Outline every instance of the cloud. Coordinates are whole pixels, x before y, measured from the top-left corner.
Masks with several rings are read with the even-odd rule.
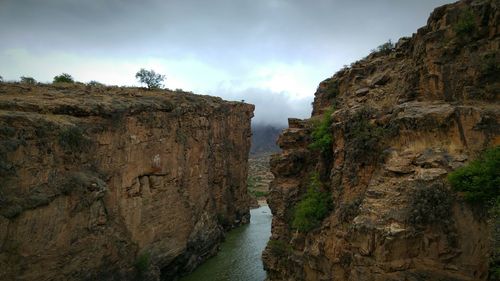
[[[332,0],[305,1],[301,0],[147,0],[143,1],[123,0],[44,0],[0,0],[0,75],[8,79],[15,79],[24,74],[41,81],[51,81],[54,76],[66,71],[81,81],[96,80],[108,84],[137,85],[133,74],[140,68],[150,68],[167,76],[166,86],[170,88],[181,88],[198,93],[225,93],[228,98],[233,96],[253,102],[257,105],[255,121],[267,119],[271,122],[287,120],[283,116],[303,116],[310,111],[310,101],[319,82],[333,75],[336,70],[368,54],[370,50],[389,39],[397,40],[401,36],[407,36],[423,25],[432,9],[451,0],[381,0],[377,1],[357,0],[348,1]]]
[[[278,127],[283,127],[287,125],[287,121],[289,117],[299,118],[304,119],[310,116],[312,109],[311,103],[313,99],[312,96],[301,98],[295,98],[290,94],[286,92],[274,92],[270,89],[252,88],[236,91],[229,89],[222,89],[222,88],[210,93],[210,94],[222,97],[229,100],[244,100],[247,102],[255,105],[255,115],[252,121],[253,124],[267,124],[274,125]]]

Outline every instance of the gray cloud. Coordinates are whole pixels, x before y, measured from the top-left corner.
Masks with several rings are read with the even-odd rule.
[[[12,79],[28,73],[45,79],[62,69],[65,63],[64,58],[71,57],[71,70],[77,72],[78,61],[85,65],[85,70],[77,74],[87,78],[91,75],[107,76],[110,83],[134,84],[133,73],[125,77],[122,72],[115,72],[113,65],[148,63],[154,66],[163,65],[172,79],[197,91],[217,92],[219,84],[229,85],[234,81],[242,81],[238,87],[228,91],[249,95],[246,100],[257,99],[257,116],[274,117],[271,107],[260,108],[260,95],[269,101],[276,96],[284,104],[297,104],[293,99],[299,96],[311,100],[317,83],[329,76],[342,66],[362,57],[375,47],[390,38],[396,41],[399,37],[409,35],[424,24],[432,9],[451,0],[349,0],[316,0],[312,1],[296,0],[153,0],[145,1],[123,0],[0,0],[0,75]],[[310,110],[310,103],[304,103],[299,111],[294,111],[295,105],[283,109],[289,117]],[[106,61],[105,68],[102,63],[96,64],[95,73],[86,69],[92,69],[88,62]],[[28,68],[32,61],[36,68],[26,69],[24,73],[13,73],[13,69]],[[296,72],[280,78],[279,73],[288,69]],[[287,87],[286,79],[293,79],[297,87]],[[182,73],[176,73],[174,66],[182,68]],[[265,77],[266,67],[272,73]],[[267,90],[266,95],[255,94]],[[49,57],[56,61],[51,65]],[[184,60],[187,66],[181,66]]]
[[[285,127],[289,117],[301,118],[305,118],[309,117],[312,109],[311,103],[314,97],[299,98],[297,99],[291,98],[289,94],[285,92],[273,92],[266,89],[254,88],[250,88],[239,91],[234,91],[222,88],[210,93],[210,94],[223,97],[225,99],[238,101],[242,100],[255,105],[255,116],[252,121],[253,124],[270,124],[279,127]]]

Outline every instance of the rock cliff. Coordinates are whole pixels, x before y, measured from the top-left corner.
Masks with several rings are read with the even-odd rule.
[[[273,213],[272,238],[263,255],[269,280],[357,280],[362,281],[409,280],[486,280],[494,241],[490,240],[492,229],[487,218],[450,188],[445,175],[476,157],[478,153],[488,147],[500,145],[499,63],[500,29],[500,2],[495,0],[462,1],[434,9],[427,24],[410,37],[401,39],[394,45],[385,43],[367,57],[339,71],[332,77],[320,83],[315,96],[311,118],[306,120],[289,119],[289,128],[284,130],[278,142],[283,152],[271,158],[271,169],[275,176],[268,200]],[[322,195],[331,198],[331,204],[323,203],[328,212],[315,227],[299,232],[294,216],[299,205],[307,196],[313,202],[322,203],[306,190],[315,186]],[[311,175],[317,175],[320,184],[312,184]]]
[[[180,274],[191,270],[216,251],[226,229],[238,224],[247,222],[249,218],[249,200],[246,189],[247,163],[251,135],[250,120],[253,115],[253,105],[236,102],[227,102],[215,97],[195,95],[183,92],[151,91],[137,88],[97,87],[73,85],[44,85],[0,84],[0,280],[173,280]]]

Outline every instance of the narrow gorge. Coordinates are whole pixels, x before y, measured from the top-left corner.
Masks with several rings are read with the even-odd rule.
[[[249,221],[249,199],[246,183],[251,132],[250,121],[255,106],[239,102],[228,102],[216,97],[194,95],[190,93],[161,90],[154,91],[138,88],[75,85],[71,84],[45,85],[0,84],[0,280],[173,280],[182,274],[190,271],[216,252],[226,230]]]
[[[320,84],[315,95],[311,119],[289,119],[289,128],[282,133],[278,141],[282,151],[271,158],[271,169],[274,175],[268,202],[273,213],[272,236],[264,254],[264,261],[269,280],[349,280],[353,281],[422,280],[497,280],[492,270],[498,270],[499,256],[499,217],[488,217],[486,206],[469,204],[461,193],[453,190],[448,183],[447,174],[477,158],[486,149],[500,146],[499,62],[500,30],[500,4],[498,0],[470,1],[466,0],[436,8],[425,26],[409,37],[382,45],[369,56],[346,67]]]

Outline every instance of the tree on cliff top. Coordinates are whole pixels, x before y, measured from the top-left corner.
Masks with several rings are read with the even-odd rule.
[[[70,74],[65,73],[61,73],[63,74],[54,77],[53,82],[54,83],[73,83],[75,82],[73,78]]]
[[[143,83],[147,85],[148,89],[158,89],[162,87],[164,85],[160,84],[165,80],[165,75],[162,75],[157,73],[153,70],[146,70],[143,68],[137,72],[135,76],[139,81],[141,83]]]

